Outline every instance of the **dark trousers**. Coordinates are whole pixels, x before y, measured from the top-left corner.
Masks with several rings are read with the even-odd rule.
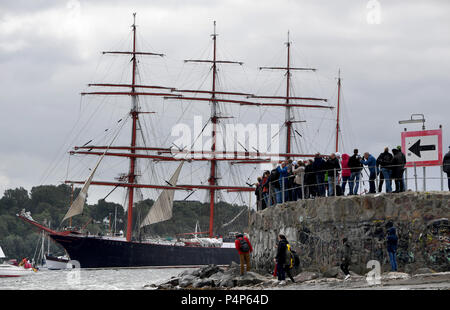
[[[345,275],[348,275],[349,273],[349,268],[348,270],[349,265],[349,261],[348,260],[344,260],[341,264],[340,267],[342,271],[343,271]]]
[[[276,205],[277,201],[277,197],[276,193],[280,190],[274,186],[270,186],[269,188],[270,190],[269,197],[270,195],[269,202],[269,206],[273,206]]]
[[[403,182],[403,174],[404,170],[401,168],[395,168],[393,171],[393,178],[395,182],[395,192],[402,192],[404,191]]]
[[[285,280],[285,273],[284,264],[279,262],[277,262],[277,277],[279,281],[281,281]]]
[[[294,183],[293,194],[293,200],[295,201],[303,198],[302,189],[303,186],[300,184],[298,184]]]
[[[287,190],[287,201],[294,201],[295,193],[295,188],[296,184],[294,182],[294,178],[295,177],[292,176],[288,177],[287,182],[286,181],[288,189]]]
[[[325,182],[324,180],[325,176],[323,174],[319,173],[316,176],[317,187],[318,191],[318,196],[323,197],[325,197]]]
[[[450,173],[447,173],[448,183],[448,188],[450,192]]]
[[[382,192],[382,188],[384,181],[384,177],[383,172],[382,174],[380,170],[379,177],[379,181],[378,192],[382,193],[380,192]]]
[[[288,275],[292,282],[296,282],[295,281],[291,273],[291,268],[288,268],[290,267],[286,265],[284,266],[285,268],[286,274]]]
[[[372,172],[370,172],[369,181],[369,193],[376,193],[375,178],[376,180],[376,172],[374,171]]]
[[[305,197],[308,198],[312,198],[316,196],[317,194],[317,188],[315,184],[311,183],[305,185]]]

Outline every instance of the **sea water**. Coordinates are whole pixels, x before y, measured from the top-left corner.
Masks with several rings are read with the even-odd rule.
[[[143,290],[145,285],[154,284],[159,284],[184,271],[187,268],[137,268],[135,269],[121,268],[115,269],[83,269],[61,270],[42,270],[27,276],[12,278],[0,278],[0,290]]]

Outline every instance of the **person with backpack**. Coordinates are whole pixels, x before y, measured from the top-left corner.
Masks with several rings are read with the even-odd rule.
[[[277,254],[275,260],[278,279],[280,285],[286,284],[285,279],[286,273],[287,273],[292,282],[295,283],[295,281],[292,276],[290,271],[294,264],[293,258],[294,259],[293,255],[291,256],[291,247],[285,236],[279,233],[278,239]]]
[[[387,245],[387,251],[388,253],[391,266],[391,271],[397,271],[396,253],[397,251],[398,238],[396,234],[396,230],[392,222],[388,222],[386,226],[388,228],[386,241]]]
[[[349,269],[348,269],[351,262],[351,246],[347,238],[343,238],[343,249],[341,255],[341,262],[340,267],[343,272],[344,272],[345,276],[345,280],[349,279],[350,277]]]
[[[245,262],[247,269],[246,267],[247,272],[250,271],[251,266],[250,265],[250,254],[253,250],[252,246],[248,238],[242,234],[237,234],[236,236],[235,245],[240,257],[240,276],[244,275],[244,264]]]

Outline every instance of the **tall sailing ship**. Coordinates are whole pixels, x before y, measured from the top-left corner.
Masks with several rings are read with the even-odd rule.
[[[225,265],[239,261],[239,257],[234,247],[234,242],[215,237],[214,214],[218,193],[222,191],[254,194],[255,187],[248,183],[244,186],[220,184],[217,172],[218,164],[223,161],[237,165],[275,164],[280,162],[280,157],[284,159],[310,157],[314,155],[292,153],[293,124],[300,121],[295,119],[291,111],[296,107],[320,109],[333,109],[333,106],[317,104],[300,104],[299,101],[328,101],[322,98],[302,97],[290,95],[292,71],[315,71],[313,68],[291,67],[290,43],[288,34],[286,66],[278,67],[261,67],[260,70],[281,70],[286,72],[286,96],[255,95],[248,93],[217,90],[218,69],[216,65],[229,64],[242,65],[242,62],[217,59],[217,39],[216,26],[214,22],[212,59],[188,59],[186,63],[210,64],[212,76],[211,90],[201,90],[179,89],[172,87],[139,84],[137,78],[138,58],[146,56],[164,56],[158,53],[138,51],[136,47],[136,32],[135,13],[132,28],[132,51],[109,51],[102,54],[131,55],[131,83],[125,84],[99,83],[89,84],[90,87],[106,87],[120,90],[84,92],[82,96],[125,96],[131,98],[131,109],[129,113],[131,120],[131,141],[129,146],[118,146],[114,145],[119,129],[108,145],[86,145],[75,147],[71,154],[81,154],[100,157],[85,182],[66,180],[66,184],[83,184],[81,191],[71,205],[63,220],[69,220],[73,217],[82,214],[90,185],[123,188],[127,191],[127,227],[125,236],[95,236],[72,230],[56,231],[38,223],[25,213],[18,214],[20,218],[44,231],[56,242],[64,248],[72,260],[77,260],[82,268],[165,266],[195,266],[212,264]],[[141,115],[154,112],[141,110],[139,97],[154,96],[167,100],[184,101],[210,105],[211,145],[209,150],[195,150],[162,146],[146,146],[138,145],[138,132],[142,133],[140,121]],[[244,106],[285,108],[285,153],[252,151],[238,152],[217,150],[217,131],[220,120],[227,117],[219,112],[219,104],[235,104]],[[142,240],[133,236],[133,207],[135,203],[135,193],[136,189],[155,189],[160,191],[159,195],[146,217],[139,224],[139,228],[165,221],[171,218],[175,191],[207,191],[209,198],[209,224],[208,237],[168,242],[160,242],[153,240]],[[141,184],[136,162],[138,159],[152,161],[178,163],[169,180],[162,184]],[[116,182],[94,180],[97,169],[105,157],[127,158],[129,162],[129,172]],[[195,162],[208,163],[209,167],[208,184],[178,184],[179,177],[184,165],[189,165]],[[271,102],[260,102],[263,98]],[[336,128],[338,135],[339,119]]]

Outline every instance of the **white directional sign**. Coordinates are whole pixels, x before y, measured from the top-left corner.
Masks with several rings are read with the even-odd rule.
[[[433,166],[442,164],[442,128],[437,130],[430,130],[406,132],[402,132],[402,151],[406,157],[406,166],[410,167],[414,165],[419,166]]]

